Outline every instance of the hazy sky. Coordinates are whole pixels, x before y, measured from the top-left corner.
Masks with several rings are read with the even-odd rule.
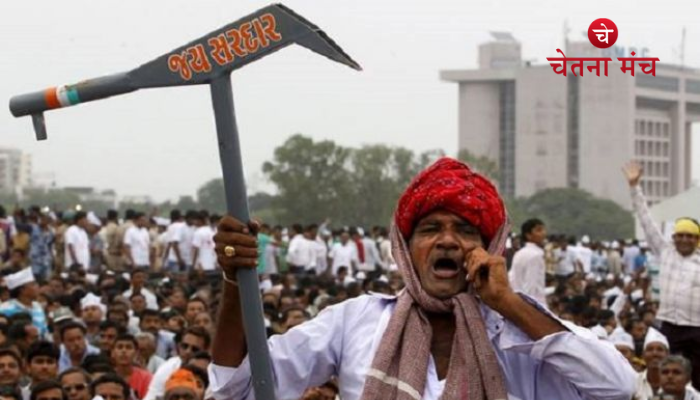
[[[235,72],[233,86],[246,173],[251,191],[269,188],[260,171],[261,164],[272,157],[273,149],[296,132],[350,146],[374,143],[400,145],[419,151],[438,147],[454,154],[457,143],[457,86],[439,81],[439,69],[476,68],[478,44],[489,40],[489,30],[510,30],[522,44],[524,58],[545,62],[563,42],[562,29],[565,19],[571,27],[570,39],[580,39],[594,18],[611,18],[620,30],[618,44],[644,46],[664,62],[676,63],[682,27],[687,26],[686,65],[700,67],[700,4],[694,1],[572,1],[548,0],[542,1],[392,0],[288,0],[284,3],[322,28],[365,68],[360,73],[293,46]],[[208,86],[147,90],[46,114],[50,140],[36,143],[29,118],[13,119],[6,106],[12,95],[128,70],[269,4],[264,1],[98,0],[4,0],[0,2],[0,98],[5,105],[0,114],[0,146],[17,147],[32,154],[35,172],[55,172],[59,186],[91,186],[116,189],[119,195],[152,195],[157,201],[194,193],[199,185],[221,174]],[[694,145],[694,179],[700,179],[700,138]]]

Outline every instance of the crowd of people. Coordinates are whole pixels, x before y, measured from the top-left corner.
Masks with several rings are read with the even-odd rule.
[[[171,212],[168,219],[128,209],[123,216],[112,210],[103,216],[72,210],[60,212],[37,206],[14,210],[10,215],[0,205],[0,256],[2,260],[0,297],[0,396],[4,400],[87,400],[99,395],[106,400],[205,400],[221,397],[219,389],[210,387],[213,342],[222,298],[221,249],[217,249],[215,237],[221,217],[203,211]],[[595,241],[585,236],[548,235],[544,221],[529,219],[519,231],[508,235],[505,254],[511,287],[535,300],[557,318],[588,329],[601,340],[615,347],[638,374],[635,399],[700,399],[695,389],[700,388],[700,265],[697,247],[700,226],[689,218],[678,221],[673,244],[665,240],[651,222],[643,195],[636,184],[642,171],[627,168],[636,212],[646,232],[646,240]],[[325,309],[369,293],[390,297],[399,295],[410,284],[398,264],[388,227],[333,227],[330,220],[319,224],[282,226],[256,226],[257,264],[268,337],[280,336],[316,317]],[[340,394],[338,372],[332,379],[303,388],[301,398],[308,400],[334,399]]]

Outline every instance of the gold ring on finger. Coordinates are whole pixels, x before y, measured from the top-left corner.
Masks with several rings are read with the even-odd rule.
[[[236,251],[234,247],[229,245],[224,248],[224,252],[225,256],[231,258],[235,256],[236,255]]]

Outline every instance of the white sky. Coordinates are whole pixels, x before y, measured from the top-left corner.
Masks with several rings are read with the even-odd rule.
[[[439,69],[476,68],[478,44],[487,41],[491,30],[511,31],[523,46],[523,57],[542,63],[561,46],[564,20],[571,26],[570,39],[578,40],[595,18],[611,18],[620,30],[618,45],[646,47],[663,62],[676,64],[682,26],[687,28],[686,65],[700,68],[700,3],[693,1],[590,1],[580,2],[507,0],[475,2],[456,0],[433,2],[410,0],[286,0],[285,4],[321,27],[364,67],[361,74],[298,47],[289,48],[235,72],[233,88],[250,192],[269,188],[260,171],[261,163],[272,158],[273,149],[296,132],[318,139],[331,139],[348,147],[377,142],[403,146],[419,151],[440,147],[453,154],[457,144],[457,86],[439,81]],[[36,143],[29,118],[14,119],[6,107],[0,114],[0,146],[17,147],[32,154],[35,172],[55,172],[59,186],[91,186],[116,189],[119,195],[152,195],[157,201],[193,193],[202,183],[221,174],[208,86],[143,91],[46,114],[50,140]],[[99,0],[0,0],[0,99],[6,104],[13,95],[128,70],[269,4],[265,1]],[[700,178],[700,138],[693,144],[694,180]]]

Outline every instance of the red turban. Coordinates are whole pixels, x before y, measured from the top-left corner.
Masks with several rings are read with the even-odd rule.
[[[483,238],[490,242],[506,221],[506,213],[504,205],[496,189],[488,179],[474,172],[465,164],[453,159],[445,157],[439,160],[415,177],[404,192],[399,200],[395,216],[395,222],[406,241],[410,237],[417,222],[426,215],[435,210],[442,209],[460,216],[473,225],[478,228]]]

